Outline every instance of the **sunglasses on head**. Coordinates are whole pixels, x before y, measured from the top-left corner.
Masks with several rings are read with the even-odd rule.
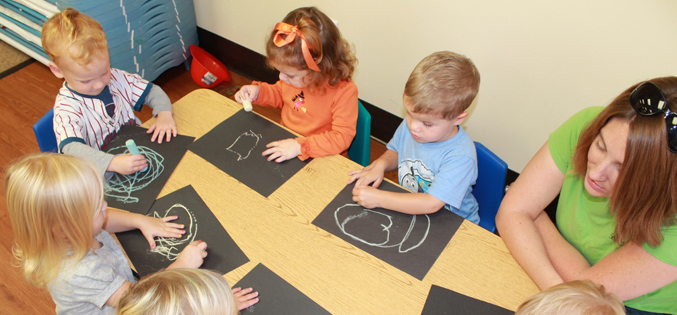
[[[634,89],[630,96],[630,101],[633,109],[643,116],[653,116],[664,112],[667,131],[667,138],[668,146],[671,152],[677,153],[677,114],[669,109],[666,98],[658,86],[651,82],[645,82]]]

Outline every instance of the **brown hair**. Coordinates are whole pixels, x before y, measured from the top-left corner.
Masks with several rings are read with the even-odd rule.
[[[65,10],[52,16],[43,26],[41,37],[43,48],[52,61],[57,62],[59,57],[66,54],[73,60],[82,65],[86,65],[91,61],[93,57],[108,51],[106,36],[100,24],[94,19],[71,8],[66,8]]]
[[[534,295],[521,304],[514,315],[537,315],[541,314],[562,315],[620,315],[625,314],[625,308],[622,302],[617,296],[612,293],[606,292],[604,286],[598,286],[594,283],[588,280],[577,280],[559,284]]]
[[[667,133],[664,115],[640,116],[630,105],[630,94],[641,82],[627,89],[612,101],[584,131],[580,136],[573,160],[576,173],[583,178],[587,172],[588,154],[592,142],[611,118],[618,118],[629,122],[629,132],[624,159],[618,177],[610,194],[610,208],[616,219],[615,240],[617,244],[632,242],[639,244],[647,243],[652,246],[659,246],[663,239],[661,228],[675,224],[675,217],[677,213],[677,154],[670,152],[667,143]],[[664,77],[650,80],[660,88],[666,96],[668,106],[672,111],[677,110],[677,77]]]
[[[432,54],[423,59],[415,68],[410,75],[405,86],[404,97],[410,101],[415,113],[440,115],[445,119],[452,119],[468,109],[478,92],[480,83],[480,73],[470,59],[462,55],[447,51],[441,51]]]
[[[309,69],[303,56],[300,36],[296,37],[290,44],[279,48],[274,44],[273,39],[277,31],[273,30],[266,44],[267,60],[268,65],[272,67],[277,64],[284,64],[302,70],[309,70],[308,77],[311,88],[321,87],[325,80],[330,87],[335,86],[338,82],[351,80],[357,61],[348,42],[342,38],[339,30],[331,19],[315,7],[303,7],[292,11],[281,21],[298,28],[305,38],[310,48],[310,53],[321,71],[314,71]]]

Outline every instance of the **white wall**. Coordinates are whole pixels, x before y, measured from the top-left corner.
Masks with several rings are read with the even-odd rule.
[[[402,91],[408,75],[422,58],[435,51],[448,50],[466,55],[474,61],[482,76],[479,95],[464,126],[473,139],[483,143],[507,162],[512,169],[520,172],[553,130],[578,110],[590,106],[607,104],[623,90],[638,81],[654,77],[677,74],[677,1],[587,0],[548,1],[538,0],[500,1],[481,0],[469,1],[448,0],[390,1],[349,0],[334,1],[194,0],[198,26],[265,55],[265,40],[274,25],[290,11],[298,7],[315,5],[337,22],[345,38],[355,46],[359,63],[354,79],[359,89],[359,97],[403,118]]]

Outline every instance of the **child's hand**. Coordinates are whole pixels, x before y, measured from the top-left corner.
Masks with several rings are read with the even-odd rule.
[[[356,186],[353,190],[353,200],[363,207],[371,209],[373,208],[380,207],[379,199],[379,195],[381,191],[373,187],[369,186],[364,186],[358,187]]]
[[[139,229],[146,238],[150,245],[151,249],[155,248],[155,242],[154,237],[162,237],[181,238],[184,233],[185,235],[185,230],[180,230],[185,227],[181,224],[169,223],[169,221],[177,220],[178,216],[174,216],[161,218],[157,218],[145,216],[139,219]]]
[[[240,311],[245,309],[259,302],[258,296],[258,292],[251,292],[254,290],[251,288],[243,289],[239,288],[233,288],[232,290],[237,306]]]
[[[131,155],[128,153],[126,154],[114,156],[107,169],[107,171],[115,172],[123,175],[127,175],[135,173],[144,169],[148,166],[147,162],[144,156],[140,154],[136,155]]]
[[[163,111],[158,114],[155,123],[148,129],[147,133],[153,133],[151,140],[151,142],[154,142],[157,136],[158,143],[161,144],[164,138],[166,137],[166,141],[169,142],[172,136],[177,137],[177,127],[172,115],[172,111]]]
[[[258,99],[260,87],[257,85],[244,85],[237,93],[236,91],[235,98],[236,102],[243,104],[242,100],[246,98],[244,94],[248,94],[250,101],[254,101]]]
[[[294,139],[287,139],[283,140],[272,142],[265,146],[269,149],[262,153],[263,156],[270,155],[267,159],[269,161],[275,159],[275,162],[279,163],[296,157],[301,153],[301,145]]]
[[[182,268],[199,268],[202,264],[204,259],[207,255],[206,248],[207,250],[207,243],[198,240],[191,243],[184,248],[181,252],[177,258],[167,269]]]
[[[353,176],[348,180],[347,184],[350,184],[356,180],[358,181],[355,184],[354,189],[356,189],[363,186],[367,186],[373,183],[372,187],[377,188],[383,180],[384,176],[384,170],[378,165],[379,160],[373,161],[373,163],[361,170],[356,170],[348,173],[349,176]]]

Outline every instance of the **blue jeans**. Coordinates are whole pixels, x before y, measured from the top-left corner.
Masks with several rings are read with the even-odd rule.
[[[663,315],[663,313],[657,313],[645,311],[640,310],[625,306],[627,307],[625,307],[627,315]]]

